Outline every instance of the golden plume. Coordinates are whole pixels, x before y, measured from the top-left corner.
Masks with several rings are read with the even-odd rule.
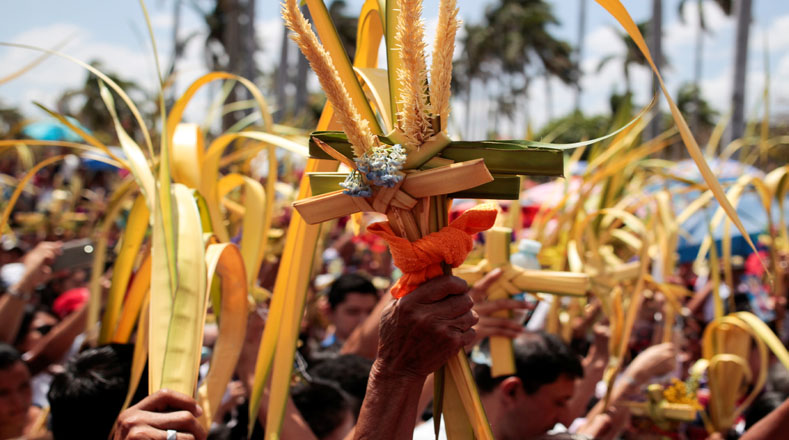
[[[427,70],[425,60],[424,25],[421,15],[422,9],[421,0],[402,0],[400,4],[401,8],[398,20],[395,38],[400,49],[404,67],[398,70],[398,80],[405,86],[402,90],[400,98],[402,109],[399,120],[399,126],[411,143],[410,147],[420,147],[430,136],[432,130],[427,111],[427,98],[426,94],[427,78]]]
[[[455,37],[460,23],[457,18],[458,10],[455,0],[442,0],[440,4],[437,33],[434,45],[430,82],[431,108],[433,116],[440,118],[440,126],[442,130],[446,130],[450,109],[451,84],[452,72],[452,63],[455,44]]]
[[[282,15],[288,28],[295,33],[290,36],[297,44],[309,62],[319,81],[328,99],[334,107],[338,118],[353,148],[354,154],[360,157],[378,142],[369,127],[368,122],[360,116],[344,86],[339,79],[339,75],[328,53],[318,40],[309,23],[299,9],[297,0],[287,0],[282,5]]]

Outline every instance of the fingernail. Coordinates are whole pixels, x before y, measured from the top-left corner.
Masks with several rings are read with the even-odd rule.
[[[196,409],[197,415],[198,417],[202,415],[203,413],[203,412],[202,408],[198,405],[196,403]]]

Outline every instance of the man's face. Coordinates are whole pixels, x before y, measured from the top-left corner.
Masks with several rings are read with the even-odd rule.
[[[330,311],[330,318],[336,330],[336,337],[342,341],[346,340],[357,326],[361,324],[370,314],[374,308],[377,302],[376,295],[351,292],[346,295],[345,300]]]
[[[544,434],[562,420],[567,410],[567,404],[573,395],[575,387],[575,380],[565,375],[561,375],[555,382],[540,387],[535,393],[530,395],[520,386],[517,390],[514,403],[509,416],[510,432],[517,433],[515,438],[527,439]]]
[[[20,360],[8,368],[0,370],[0,426],[7,427],[18,427],[23,428],[26,422],[27,414],[29,409],[32,404],[32,393],[29,370]]]

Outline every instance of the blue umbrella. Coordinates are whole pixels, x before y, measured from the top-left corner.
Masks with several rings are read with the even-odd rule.
[[[681,263],[693,261],[696,257],[702,242],[710,233],[708,225],[719,207],[718,201],[711,201],[707,207],[698,211],[680,226],[682,230],[678,246],[679,259]],[[767,216],[758,194],[753,189],[742,195],[736,211],[751,239],[756,242],[759,235],[769,233]],[[732,255],[748,256],[753,251],[738,229],[733,225],[729,228],[732,239]],[[675,212],[679,212],[685,201],[697,198],[702,194],[695,192],[680,196],[674,195]],[[719,252],[724,231],[723,221],[712,233]],[[779,216],[778,203],[773,203],[773,224],[777,224]],[[789,196],[785,204],[785,216],[789,217]]]
[[[26,125],[22,130],[22,134],[27,137],[38,140],[56,141],[79,142],[83,141],[82,137],[72,130],[66,125],[55,119],[36,122]],[[86,132],[90,133],[90,131],[81,125],[78,121],[69,117],[68,120]]]
[[[91,156],[95,156],[110,159],[110,156],[101,152],[93,152],[81,158],[84,165],[87,169],[94,171],[116,171],[117,167],[100,160],[93,159]],[[124,159],[126,158],[125,154],[121,148],[116,146],[109,146],[109,148],[115,156]]]
[[[694,260],[704,239],[709,235],[708,225],[720,206],[714,198],[705,208],[699,210],[680,226],[681,230],[678,249],[680,263],[689,262]],[[751,187],[741,198],[736,210],[749,236],[755,243],[758,235],[767,233],[767,217],[758,195]],[[761,170],[734,160],[721,161],[717,158],[708,158],[707,161],[718,180],[724,183],[733,183],[743,175],[751,175],[763,178],[764,174]],[[658,181],[646,186],[645,190],[650,193],[666,189],[672,192],[672,202],[674,211],[677,215],[684,210],[688,205],[701,196],[701,192],[697,191],[683,193],[673,190],[686,187],[685,183],[672,180],[657,179]],[[694,182],[704,182],[696,164],[690,158],[678,162],[666,172]],[[733,224],[729,231],[732,237],[732,255],[747,255],[753,252],[740,231]],[[720,250],[724,229],[722,222],[712,233],[716,246]],[[777,222],[778,212],[774,207],[774,221]],[[789,215],[789,203],[785,206]]]

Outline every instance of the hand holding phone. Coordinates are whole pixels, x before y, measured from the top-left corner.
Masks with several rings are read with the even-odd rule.
[[[51,266],[53,272],[57,272],[65,270],[71,270],[79,268],[87,268],[91,266],[94,258],[95,246],[92,239],[79,239],[63,243],[61,254],[55,258]]]

